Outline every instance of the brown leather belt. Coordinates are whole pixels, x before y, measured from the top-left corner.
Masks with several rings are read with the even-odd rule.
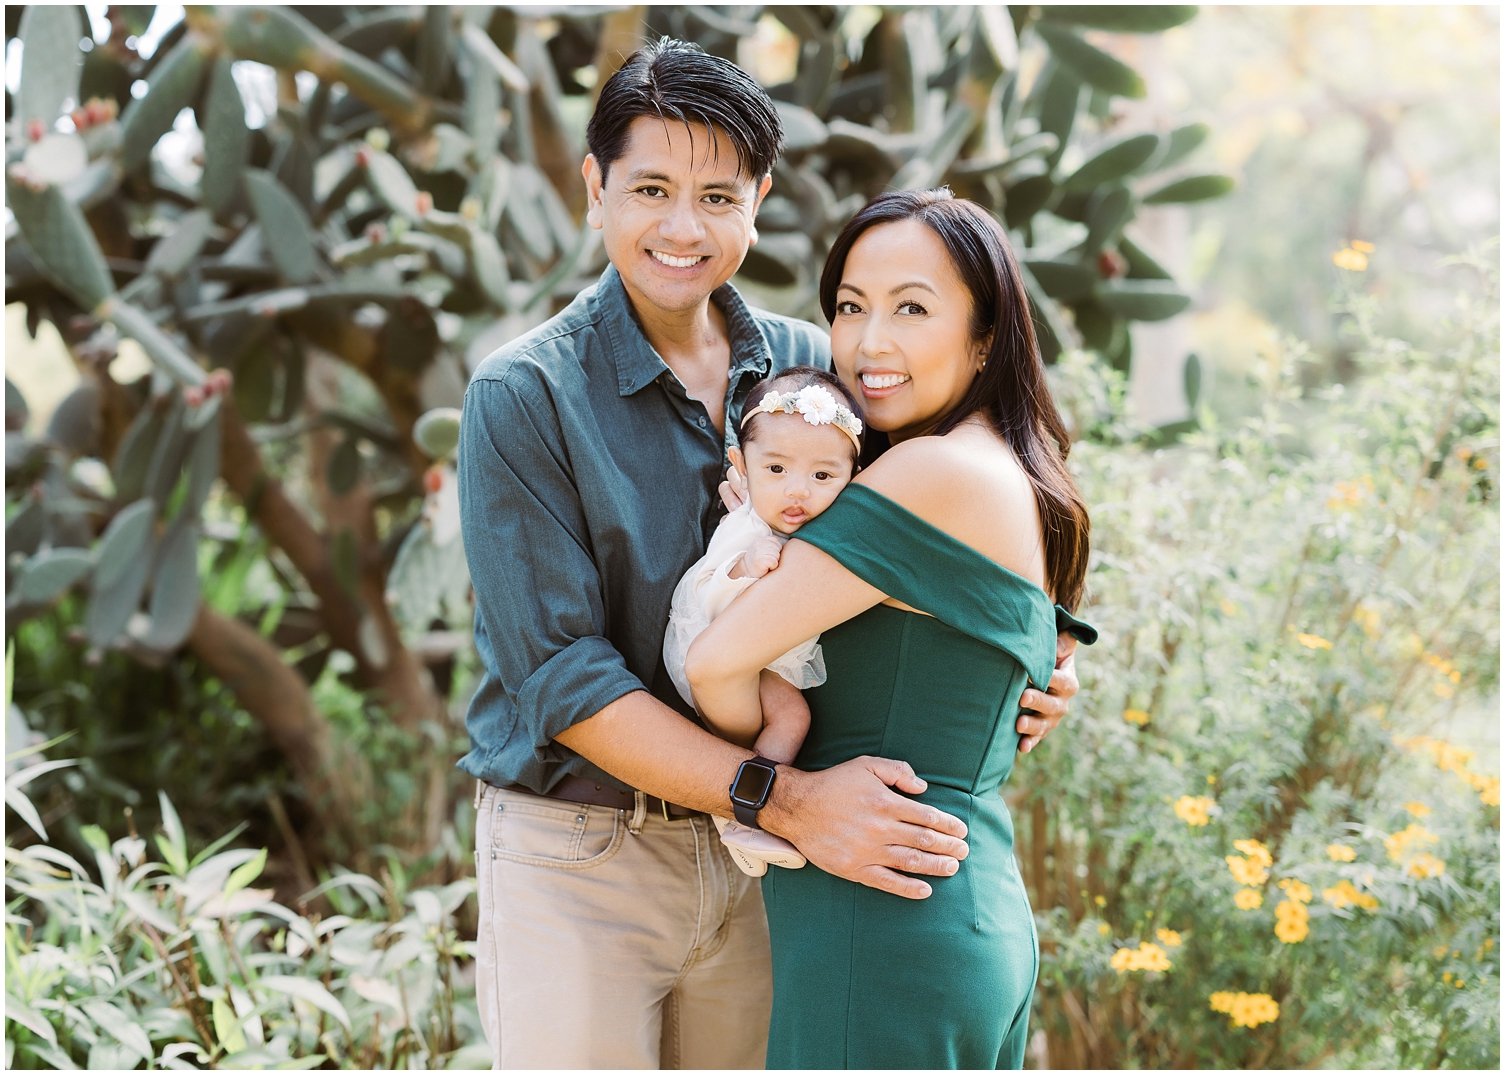
[[[635,793],[599,783],[586,777],[571,775],[565,777],[549,791],[540,793],[518,785],[510,786],[506,789],[580,804],[600,806],[632,812],[635,808]],[[694,810],[645,794],[647,811],[670,821],[705,816],[703,812]]]

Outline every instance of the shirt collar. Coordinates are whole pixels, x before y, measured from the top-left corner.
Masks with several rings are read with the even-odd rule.
[[[610,340],[612,358],[616,365],[620,396],[627,396],[638,392],[668,371],[668,367],[647,340],[633,313],[631,303],[618,271],[610,263],[601,276],[592,299]],[[735,288],[728,282],[713,292],[711,299],[726,317],[731,346],[730,385],[735,385],[741,374],[751,373],[758,378],[766,377],[772,365],[767,341],[747,305]]]

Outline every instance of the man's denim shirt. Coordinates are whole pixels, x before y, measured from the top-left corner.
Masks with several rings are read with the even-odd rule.
[[[476,596],[475,638],[484,671],[466,718],[471,748],[459,764],[465,772],[495,785],[547,790],[567,774],[604,775],[553,738],[629,692],[645,688],[666,704],[691,717],[664,670],[660,653],[673,591],[683,572],[700,556],[723,510],[716,495],[747,392],[771,371],[803,363],[829,368],[829,344],[822,331],[803,321],[752,310],[729,284],[711,296],[725,316],[732,345],[724,438],[664,363],[639,328],[618,272],[609,266],[598,282],[552,319],[482,361],[466,390],[460,436],[459,479],[463,541]]]

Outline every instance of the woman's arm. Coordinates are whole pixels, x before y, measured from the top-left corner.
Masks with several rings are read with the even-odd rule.
[[[693,643],[685,666],[698,707],[716,727],[757,730],[763,724],[757,684],[761,670],[798,644],[852,618],[884,600],[886,594],[856,576],[823,551],[796,539],[786,545],[778,570],[762,578],[729,605]]]

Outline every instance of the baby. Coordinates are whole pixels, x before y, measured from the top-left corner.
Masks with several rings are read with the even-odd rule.
[[[739,432],[740,447],[729,448],[729,459],[746,484],[747,500],[720,522],[703,557],[685,574],[674,592],[664,646],[664,663],[681,696],[694,705],[684,663],[691,643],[741,592],[778,566],[784,542],[806,522],[823,512],[856,473],[862,430],[855,399],[832,373],[797,365],[754,387],[746,400]],[[717,817],[716,823],[729,852],[743,871],[756,877],[766,872],[768,863],[795,869],[806,861],[791,844],[775,835]],[[808,711],[766,720],[751,746],[760,756],[786,763],[793,760],[808,730]],[[769,668],[801,690],[824,683],[826,674],[818,640],[812,638],[777,659]],[[728,740],[745,741],[747,730],[712,728]]]

